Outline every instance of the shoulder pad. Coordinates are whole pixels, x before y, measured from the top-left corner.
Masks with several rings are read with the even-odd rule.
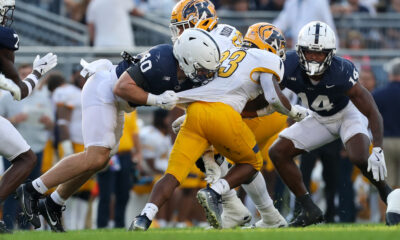
[[[9,49],[15,51],[19,49],[19,38],[18,36],[13,29],[6,27],[4,27],[0,26],[0,47]]]

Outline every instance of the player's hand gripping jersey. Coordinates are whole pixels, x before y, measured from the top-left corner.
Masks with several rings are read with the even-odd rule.
[[[252,48],[232,48],[222,54],[221,65],[216,78],[208,84],[198,88],[185,91],[178,93],[180,103],[184,103],[196,101],[213,102],[221,102],[229,105],[240,113],[243,109],[247,101],[254,99],[263,92],[260,83],[260,75],[264,73],[273,74],[279,81],[282,79],[284,71],[284,65],[279,57],[275,54],[263,50]]]

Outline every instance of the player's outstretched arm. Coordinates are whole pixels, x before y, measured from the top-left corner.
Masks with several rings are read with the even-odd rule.
[[[277,111],[283,114],[287,115],[296,121],[300,121],[306,117],[308,113],[306,109],[298,105],[292,106],[290,102],[282,92],[275,76],[269,73],[260,73],[260,82],[266,99],[273,108]],[[267,108],[262,112],[270,113]]]
[[[41,59],[38,54],[33,64],[33,72],[24,79],[22,81],[19,77],[14,65],[14,52],[8,49],[4,49],[0,49],[0,61],[1,71],[6,75],[0,78],[0,88],[7,90],[11,92],[15,100],[20,100],[30,95],[35,86],[38,84],[38,79],[44,74],[48,71],[53,68],[57,65],[57,56],[49,53]]]
[[[382,147],[383,139],[383,121],[382,117],[372,96],[361,84],[357,82],[347,93],[351,100],[354,104],[360,111],[363,114],[368,118],[369,124],[373,137],[373,147],[372,152],[368,160],[368,166],[367,171],[372,171],[373,177],[376,181],[384,180],[387,176],[387,172],[384,155]]]

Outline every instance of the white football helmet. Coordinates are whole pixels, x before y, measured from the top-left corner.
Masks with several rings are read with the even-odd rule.
[[[7,26],[11,25],[11,24],[13,20],[13,14],[15,7],[15,0],[0,0],[0,25],[4,26],[9,25]]]
[[[304,26],[300,31],[298,37],[298,41],[296,45],[296,52],[300,59],[301,66],[305,69],[307,74],[311,76],[316,75],[321,75],[330,65],[333,57],[336,53],[336,39],[334,31],[325,23],[320,21],[312,21]],[[304,54],[305,50],[309,51],[326,52],[327,54],[325,60],[321,63],[314,61],[307,61]]]
[[[180,68],[184,71],[185,75],[190,78],[194,82],[202,82],[211,79],[216,71],[219,69],[220,63],[220,51],[218,46],[214,39],[210,36],[208,32],[204,30],[196,28],[192,28],[184,31],[174,44],[173,53],[176,59],[178,60]]]

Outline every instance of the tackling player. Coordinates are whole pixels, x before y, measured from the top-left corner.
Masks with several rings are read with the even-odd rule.
[[[300,122],[296,123],[280,133],[279,138],[270,149],[269,154],[277,170],[284,181],[295,195],[302,208],[301,212],[289,226],[306,226],[324,221],[322,211],[314,204],[302,180],[301,174],[292,157],[310,151],[328,143],[340,137],[346,148],[350,161],[358,167],[364,175],[375,185],[379,192],[382,200],[390,206],[388,194],[393,190],[385,183],[386,168],[382,145],[382,139],[383,129],[382,118],[373,99],[368,91],[358,83],[358,72],[352,62],[335,55],[336,49],[335,35],[332,29],[325,23],[318,21],[313,21],[303,27],[298,36],[298,43],[295,51],[288,52],[285,64],[285,73],[282,84],[294,92],[301,98],[303,104],[309,107],[312,111],[310,115]],[[369,157],[369,146],[372,140],[373,146],[372,153]],[[372,138],[368,130],[368,125],[372,133]],[[387,224],[395,222],[389,220]]]
[[[194,84],[190,81],[179,82],[178,79],[185,79],[183,71],[179,70],[178,63],[174,56],[170,45],[163,44],[154,47],[143,53],[137,58],[126,59],[114,67],[110,61],[103,59],[95,61],[90,64],[83,62],[84,68],[81,73],[85,76],[90,76],[87,81],[82,91],[82,131],[85,148],[84,152],[71,155],[63,159],[43,175],[32,182],[21,185],[17,193],[21,199],[20,203],[25,215],[30,216],[35,227],[41,226],[38,221],[37,208],[38,201],[49,188],[58,186],[55,192],[46,198],[44,203],[46,208],[41,213],[46,219],[53,231],[64,231],[61,220],[63,206],[68,198],[84,183],[94,174],[105,167],[108,163],[110,157],[117,151],[119,142],[122,132],[124,112],[132,112],[136,106],[149,105],[170,109],[174,107],[177,99],[175,91],[179,91],[192,88]]]
[[[41,59],[38,54],[33,63],[33,72],[24,79],[20,79],[14,65],[15,56],[14,52],[19,49],[19,37],[10,26],[13,20],[13,12],[15,8],[15,0],[1,0],[0,5],[0,88],[11,92],[15,100],[21,100],[30,95],[38,83],[38,79],[48,71],[55,67],[57,63],[57,56],[49,53]],[[36,164],[36,157],[24,139],[10,122],[4,118],[0,116],[0,154],[13,163],[4,174],[0,181],[0,203],[2,203],[29,175]],[[0,232],[8,232],[4,225],[4,222],[0,221]]]

